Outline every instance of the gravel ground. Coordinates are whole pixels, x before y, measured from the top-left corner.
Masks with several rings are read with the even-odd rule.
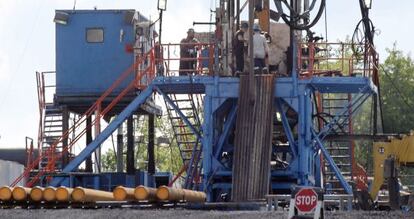
[[[229,219],[233,218],[238,219],[242,219],[283,218],[287,218],[287,212],[248,211],[207,211],[185,210],[178,209],[164,210],[145,210],[123,209],[103,209],[89,210],[75,209],[53,210],[24,210],[20,209],[6,210],[0,210],[0,218],[17,219],[23,218],[38,219],[54,218],[63,219],[69,218],[84,219],[128,218],[135,218],[156,219],[160,218],[177,219],[185,218],[208,219]],[[380,211],[367,212],[359,211],[355,211],[351,212],[326,212],[326,218],[344,219],[375,218],[414,218],[414,212],[404,213],[397,211],[392,212]]]

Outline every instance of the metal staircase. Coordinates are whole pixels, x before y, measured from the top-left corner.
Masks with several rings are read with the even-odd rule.
[[[178,147],[180,151],[181,158],[186,169],[187,174],[184,187],[187,188],[192,188],[198,183],[201,170],[201,162],[202,144],[201,139],[194,132],[190,125],[194,128],[196,132],[201,133],[201,123],[198,109],[201,103],[197,101],[198,97],[194,98],[193,94],[183,95],[172,94],[168,96],[172,103],[171,105],[166,99],[165,101],[167,111]],[[180,114],[184,115],[190,124],[186,123]],[[176,106],[172,106],[173,103]]]
[[[47,168],[50,161],[62,151],[62,147],[63,145],[61,141],[52,148],[54,142],[58,139],[63,135],[63,118],[62,109],[51,104],[47,104],[45,107],[43,123],[43,132],[41,138],[41,153],[42,159],[40,160],[39,169],[43,170],[43,169]],[[62,169],[62,160],[60,159],[56,161],[54,166],[49,167],[53,169],[48,169],[48,171],[57,172]]]
[[[353,157],[354,144],[352,140],[325,140],[325,146],[346,180],[348,181],[352,181],[352,168],[354,160]],[[328,123],[344,109],[342,108],[351,102],[351,96],[347,94],[323,94],[321,97],[321,109],[320,115],[324,122],[324,123]],[[331,169],[327,161],[324,169],[325,183],[327,192],[336,193],[343,193],[345,192],[339,181],[336,177],[334,172]],[[352,119],[348,113],[340,116],[346,121],[338,125],[332,130],[333,134],[352,134]]]
[[[47,175],[53,173],[56,167],[62,166],[59,163],[63,155],[69,152],[76,142],[84,136],[89,128],[95,125],[99,125],[102,118],[107,114],[127,95],[137,91],[136,89],[145,90],[147,97],[153,90],[146,88],[151,82],[155,75],[155,70],[154,49],[152,49],[145,54],[137,58],[135,62],[126,70],[119,77],[96,101],[68,130],[63,133],[59,136],[59,130],[49,130],[49,134],[56,133],[56,135],[48,135],[50,144],[41,155],[30,164],[25,170],[10,186],[14,186],[23,179],[28,178],[27,187],[31,187],[35,185],[46,176],[48,182],[51,178]],[[138,95],[124,110],[114,121],[120,124],[133,112],[132,108],[142,101],[144,95]],[[85,150],[91,148],[89,144],[85,149],[62,170],[62,172],[72,171],[83,162],[87,158],[81,153],[88,154],[92,151]],[[47,120],[50,128],[54,125],[49,117],[46,119],[47,112],[55,116],[61,114],[55,109],[51,108],[47,109],[45,104],[40,107],[42,119],[43,112],[42,107],[45,109],[45,121]],[[114,98],[111,97],[116,89],[123,83],[129,84],[120,92],[116,94]],[[74,136],[68,145],[62,148],[63,141],[74,134]],[[42,99],[41,103],[45,103],[45,91],[40,91],[39,95]],[[91,118],[93,115],[94,118],[89,126],[86,124],[87,118]],[[47,166],[36,171],[36,167],[41,163]],[[111,128],[116,129],[116,124],[111,124],[105,129]],[[39,133],[43,133],[43,125],[41,120]],[[103,102],[108,100],[109,97],[111,102],[103,107]],[[129,80],[132,73],[134,77],[134,80]],[[39,142],[43,141],[43,138],[39,138]],[[109,136],[109,131],[104,133]],[[37,174],[30,174],[35,171]],[[95,139],[101,141],[103,139]],[[61,149],[59,152],[59,146]]]

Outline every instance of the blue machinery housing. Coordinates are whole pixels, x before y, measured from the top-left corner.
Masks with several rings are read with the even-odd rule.
[[[323,186],[320,155],[324,156],[346,192],[352,195],[352,189],[323,145],[324,139],[338,123],[344,122],[368,97],[378,92],[370,77],[315,77],[308,79],[299,79],[297,70],[293,69],[290,77],[276,78],[274,86],[274,105],[288,140],[288,145],[276,146],[274,150],[288,154],[290,158],[288,165],[282,168],[271,169],[271,188],[276,192],[290,191],[291,185],[314,186]],[[239,79],[234,77],[204,76],[196,76],[156,77],[148,87],[132,98],[104,130],[73,159],[64,167],[62,175],[53,178],[51,186],[81,184],[98,186],[100,181],[104,181],[108,186],[118,184],[133,185],[135,177],[141,183],[146,181],[148,185],[156,186],[139,173],[135,176],[124,176],[127,180],[118,180],[122,176],[103,174],[99,175],[93,174],[79,182],[79,176],[72,173],[77,171],[80,164],[86,160],[101,144],[155,92],[165,97],[169,94],[204,94],[204,116],[201,133],[192,128],[191,130],[202,139],[202,186],[198,189],[206,191],[209,201],[217,201],[222,194],[229,193],[232,185],[232,159],[222,158],[224,153],[231,154],[234,146],[229,137],[235,125],[237,114],[237,101],[239,93]],[[67,25],[56,24],[56,39],[57,97],[99,96],[133,62],[133,54],[124,50],[135,40],[133,36],[134,26],[124,22],[128,10],[122,11],[61,11],[69,14]],[[315,112],[313,99],[315,92],[324,93],[344,93],[353,95],[352,102],[348,103],[321,131],[317,131],[313,116]],[[298,122],[296,134],[289,123],[288,110],[292,110],[298,114]],[[185,116],[173,102],[167,100],[181,117]],[[61,105],[69,104],[62,100]]]
[[[343,113],[336,115],[335,122],[339,122],[343,115],[348,114],[350,109],[354,111],[371,95],[378,91],[370,78],[360,77],[317,77],[305,80],[298,80],[294,76],[286,78],[278,78],[275,83],[274,103],[279,113],[289,140],[289,145],[287,149],[292,156],[291,162],[286,169],[272,171],[272,189],[288,191],[293,184],[321,186],[322,181],[319,154],[323,154],[333,168],[333,170],[347,193],[352,194],[352,189],[342,175],[322,143],[324,138],[334,126],[334,122],[328,125],[319,133],[315,131],[312,115],[313,111],[312,94],[317,91],[323,93],[351,93],[355,95],[354,99],[349,105],[343,106]],[[231,166],[221,160],[219,155],[225,152],[230,152],[233,146],[227,142],[229,131],[235,122],[236,107],[239,89],[239,78],[199,76],[190,77],[182,76],[180,77],[158,77],[129,104],[97,137],[94,141],[90,144],[73,160],[64,168],[63,173],[69,173],[75,171],[80,164],[89,156],[148,98],[155,92],[163,94],[186,94],[193,93],[204,94],[204,119],[202,136],[203,150],[203,188],[207,193],[210,201],[214,201],[218,194],[222,194],[231,189]],[[298,136],[295,138],[287,120],[286,113],[287,108],[295,109],[299,116]],[[53,180],[51,185],[61,184],[65,179],[60,177]],[[227,118],[220,128],[214,124],[223,117]]]

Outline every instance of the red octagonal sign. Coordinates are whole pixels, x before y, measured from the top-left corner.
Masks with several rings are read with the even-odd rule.
[[[305,213],[310,212],[314,210],[317,204],[317,200],[318,200],[317,194],[313,189],[309,188],[303,188],[296,193],[295,198],[295,205],[298,210]]]

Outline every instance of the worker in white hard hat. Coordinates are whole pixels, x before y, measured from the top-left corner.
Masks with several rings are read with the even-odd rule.
[[[267,41],[265,37],[261,34],[261,30],[259,25],[258,23],[254,23],[253,28],[254,33],[253,36],[253,50],[254,66],[255,68],[259,68],[261,70],[265,68],[266,68],[267,64],[266,65],[266,60],[268,57],[269,53],[269,49]]]
[[[179,74],[180,76],[189,75],[193,73],[194,73],[196,66],[197,50],[197,46],[196,44],[200,42],[195,38],[195,32],[193,28],[190,28],[187,32],[187,37],[181,40],[180,51],[180,58],[181,56],[180,65],[180,69]],[[188,59],[187,60],[183,60],[181,59],[183,59]],[[188,60],[189,59],[191,59],[193,60]]]

